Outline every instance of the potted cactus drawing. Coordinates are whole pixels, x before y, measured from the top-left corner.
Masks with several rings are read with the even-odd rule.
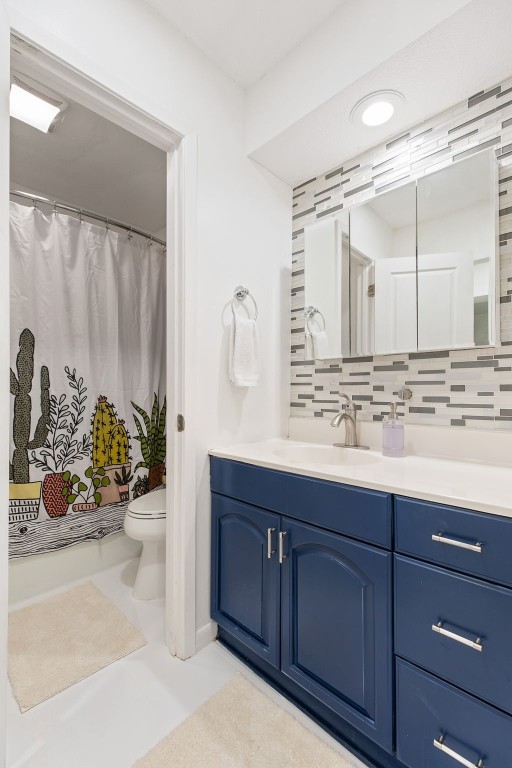
[[[120,501],[128,501],[129,497],[129,484],[133,478],[133,474],[130,473],[125,466],[122,466],[120,472],[115,471],[115,482],[118,487],[119,492],[120,496]]]
[[[43,446],[48,434],[50,419],[50,381],[48,369],[45,365],[40,368],[40,415],[32,439],[30,439],[32,407],[31,393],[34,371],[34,361],[35,339],[31,331],[27,328],[21,332],[19,339],[19,349],[16,360],[17,376],[10,369],[10,392],[14,397],[13,430],[14,452],[9,468],[10,476],[10,493],[9,516],[10,520],[32,520],[38,517],[41,489],[41,482],[30,482],[30,471],[29,449],[38,449]]]
[[[115,481],[115,474],[123,470],[129,475],[131,467],[130,447],[130,436],[126,429],[124,420],[118,420],[116,411],[112,403],[108,403],[107,396],[101,395],[98,399],[91,421],[92,435],[92,466],[96,470],[101,468],[110,481],[108,485],[102,485],[98,490],[101,495],[100,506],[121,501],[119,486]]]
[[[70,388],[74,391],[69,405],[67,394],[56,395],[51,394],[49,398],[49,427],[43,444],[36,454],[37,446],[31,453],[30,463],[45,472],[42,489],[42,496],[45,508],[49,517],[53,518],[65,515],[68,508],[65,474],[66,468],[90,454],[90,436],[85,432],[80,439],[78,435],[79,427],[83,420],[87,389],[84,385],[82,377],[77,377],[76,369],[71,370],[67,365],[65,371]]]
[[[134,421],[139,435],[133,437],[140,443],[143,460],[138,462],[134,471],[142,467],[149,469],[148,478],[149,490],[152,490],[162,484],[162,480],[165,467],[166,447],[166,397],[160,410],[159,399],[155,392],[151,416],[142,408],[132,401],[132,406],[142,419],[146,429],[145,433],[139,418],[133,413]]]

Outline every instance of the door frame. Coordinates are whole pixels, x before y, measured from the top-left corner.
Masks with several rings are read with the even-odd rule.
[[[62,59],[54,52],[22,29],[10,29],[24,49],[26,73],[44,74],[45,83],[166,152],[167,156],[167,318],[167,394],[168,410],[167,429],[167,484],[166,565],[166,643],[172,655],[185,659],[195,654],[195,631],[196,487],[196,436],[194,420],[196,390],[195,295],[197,268],[197,161],[198,143],[196,134],[182,135],[170,126],[95,80]],[[186,421],[186,431],[177,432],[177,414],[183,414]]]

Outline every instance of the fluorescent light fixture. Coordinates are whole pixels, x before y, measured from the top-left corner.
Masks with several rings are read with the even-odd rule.
[[[379,101],[372,104],[365,109],[361,115],[361,119],[364,124],[368,126],[377,126],[383,124],[389,120],[390,120],[394,112],[394,107],[389,101]]]
[[[405,98],[400,92],[389,90],[382,90],[370,94],[364,97],[357,102],[350,114],[350,118],[352,122],[369,127],[376,127],[384,124],[391,119],[399,107],[405,103]]]
[[[12,83],[10,91],[10,115],[15,118],[24,122],[45,133],[50,131],[58,114],[61,110],[62,105],[54,100],[37,93],[35,90],[29,87],[24,88],[16,83]]]

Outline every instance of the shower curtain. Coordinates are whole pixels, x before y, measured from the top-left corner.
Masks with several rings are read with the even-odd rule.
[[[128,500],[156,487],[162,482],[165,457],[165,255],[162,248],[128,232],[123,234],[56,212],[46,214],[37,208],[10,203],[11,383],[10,556],[19,557],[58,549],[88,539],[97,539],[121,529]]]

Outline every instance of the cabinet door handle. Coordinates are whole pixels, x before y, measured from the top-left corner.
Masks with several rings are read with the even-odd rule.
[[[437,534],[432,534],[432,540],[440,543],[480,553],[482,552],[482,546],[481,542],[477,542],[473,544],[446,537],[440,532]]]
[[[442,621],[438,621],[437,624],[432,624],[432,631],[440,634],[458,642],[481,652],[483,649],[482,639],[478,637],[473,641],[444,628]]]
[[[484,762],[481,758],[475,763],[468,760],[447,746],[445,742],[445,735],[441,734],[438,739],[434,739],[433,743],[435,747],[439,749],[446,754],[453,758],[453,759],[467,768],[484,768]]]
[[[280,532],[279,535],[279,563],[282,564],[284,560],[287,556],[284,552],[284,537],[287,535],[286,532]]]
[[[267,531],[267,558],[271,560],[271,556],[275,553],[275,551],[272,547],[272,535],[275,531],[277,529],[273,528],[268,528]]]

